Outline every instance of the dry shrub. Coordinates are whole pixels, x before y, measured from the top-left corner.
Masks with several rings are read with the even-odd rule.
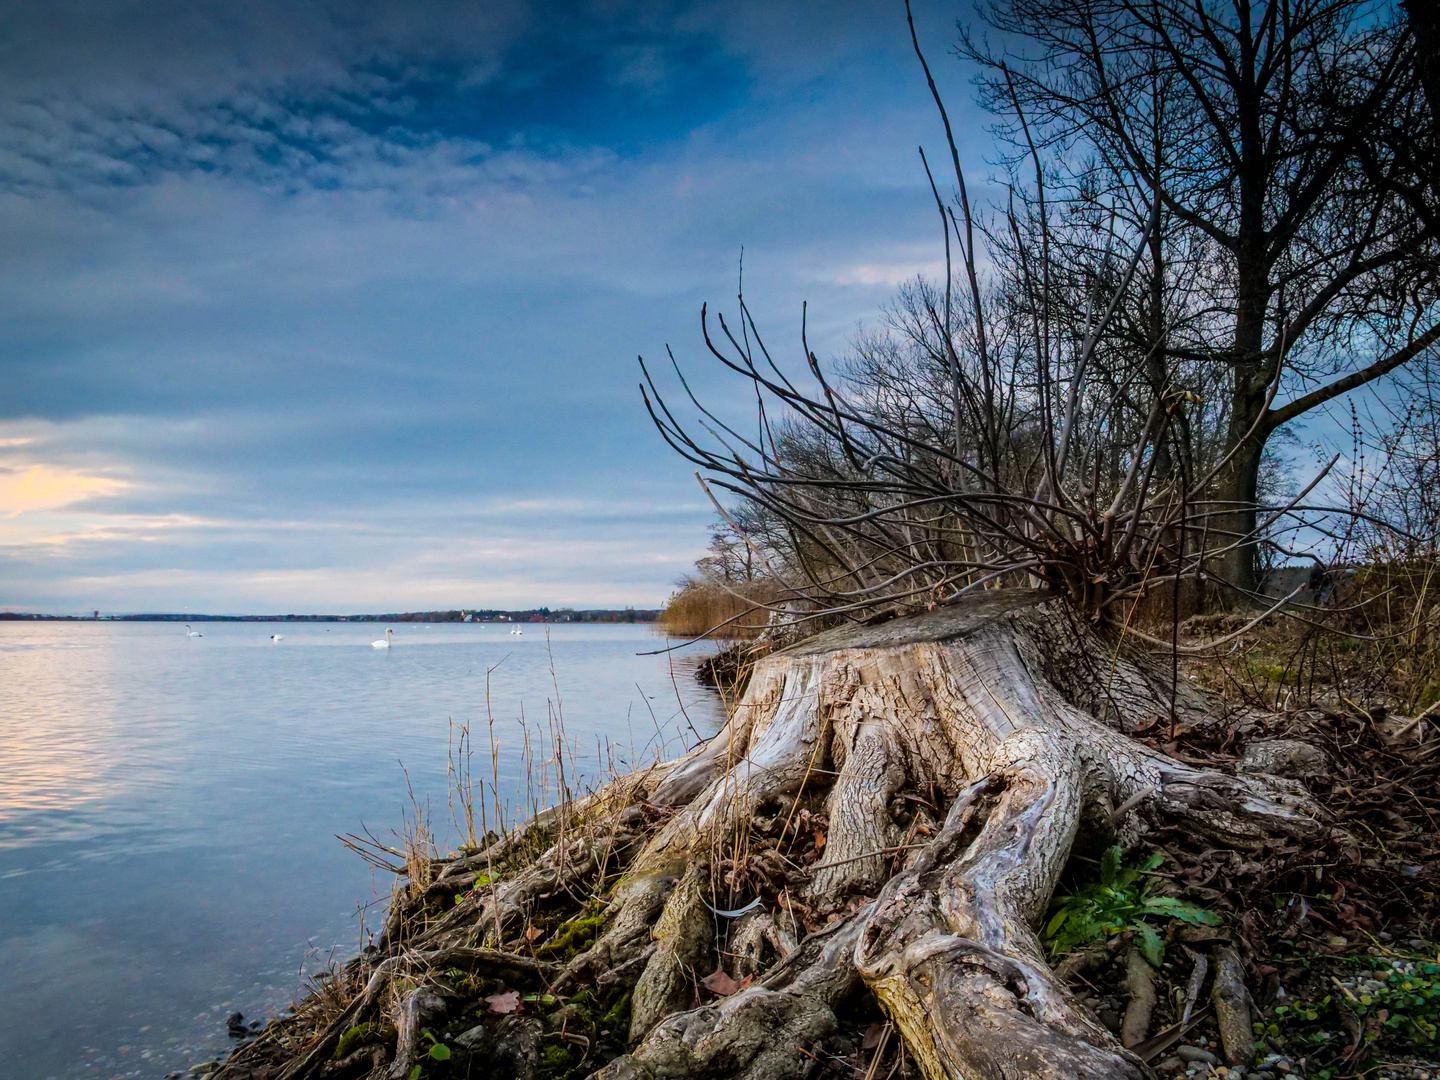
[[[1345,652],[1350,664],[1336,666],[1350,669],[1354,684],[1372,698],[1379,699],[1402,712],[1418,712],[1440,702],[1440,561],[1430,557],[1388,560],[1379,558],[1356,571],[1350,582],[1337,582],[1333,602],[1339,607],[1335,627],[1355,635]]]

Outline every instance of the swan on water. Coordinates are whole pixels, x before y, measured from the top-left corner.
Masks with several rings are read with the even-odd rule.
[[[271,637],[272,642],[278,642],[284,640],[284,635],[276,634],[272,634]]]
[[[186,627],[188,637],[195,638],[204,637],[201,633],[193,630],[189,624],[185,624],[185,629]]]
[[[379,649],[387,649],[391,647],[391,641],[393,634],[393,629],[386,629],[386,638],[372,642],[372,648]]]

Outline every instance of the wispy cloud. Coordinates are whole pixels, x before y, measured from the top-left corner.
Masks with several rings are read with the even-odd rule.
[[[40,464],[23,468],[6,468],[0,465],[0,517],[13,518],[23,513],[65,507],[89,498],[115,494],[127,486],[125,481],[109,477],[93,476]]]

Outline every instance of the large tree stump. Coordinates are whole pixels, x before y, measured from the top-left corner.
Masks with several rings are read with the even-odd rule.
[[[1283,837],[1311,839],[1322,832],[1319,814],[1301,787],[1268,777],[1238,777],[1193,769],[1126,736],[1125,731],[1174,709],[1193,722],[1204,705],[1186,693],[1172,705],[1169,686],[1140,659],[1108,644],[1061,603],[1038,591],[998,590],[966,603],[876,626],[834,630],[762,659],[723,733],[655,776],[649,802],[678,809],[638,857],[631,872],[642,876],[679,860],[716,862],[742,848],[754,818],[792,811],[802,791],[828,785],[829,840],[804,899],[816,911],[846,911],[846,897],[874,898],[848,915],[833,947],[785,964],[783,973],[715,1006],[669,1016],[635,1016],[636,1049],[606,1068],[606,1077],[719,1076],[755,1079],[805,1075],[815,1066],[802,1044],[834,1029],[833,1005],[857,977],[870,987],[929,1080],[988,1077],[1142,1077],[1146,1068],[1079,1005],[1046,964],[1036,929],[1080,830],[1132,840],[1152,822],[1177,820],[1230,846],[1253,847]],[[891,807],[905,795],[948,806],[933,835],[889,877],[900,835]],[[670,903],[694,906],[694,888],[676,891]],[[663,946],[648,964],[674,965]]]

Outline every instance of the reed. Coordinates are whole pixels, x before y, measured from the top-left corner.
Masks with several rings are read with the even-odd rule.
[[[658,624],[663,631],[674,636],[743,639],[755,638],[766,626],[770,617],[766,605],[774,604],[783,591],[776,583],[761,579],[723,586],[697,577],[690,577],[683,581],[659,617]]]

